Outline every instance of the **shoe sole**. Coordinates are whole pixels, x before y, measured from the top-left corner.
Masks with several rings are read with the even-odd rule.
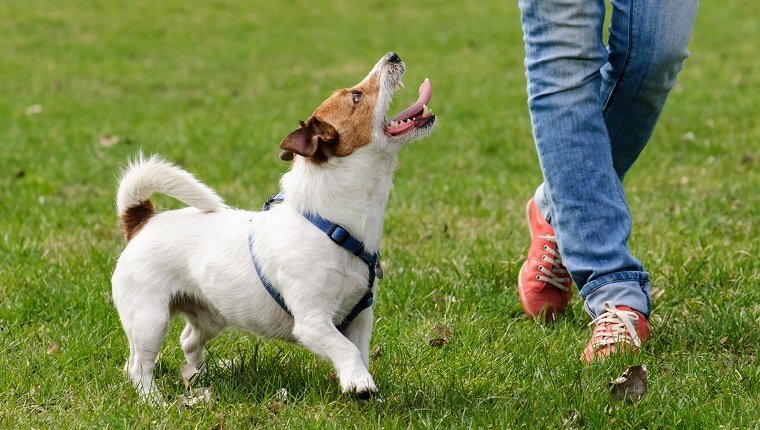
[[[522,279],[523,275],[523,270],[525,266],[524,263],[519,272],[518,277],[518,295],[524,312],[529,319],[533,319],[537,316],[529,311],[523,291]],[[533,233],[530,222],[530,206],[532,199],[527,203],[525,210],[525,214],[526,220],[531,238],[531,244],[533,239]]]
[[[524,312],[529,319],[534,319],[536,315],[529,311],[526,303],[526,299],[523,292],[523,287],[521,282],[524,264],[519,271],[518,280],[518,294],[521,304],[521,306]]]

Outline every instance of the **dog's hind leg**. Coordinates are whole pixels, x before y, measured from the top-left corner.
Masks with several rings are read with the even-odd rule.
[[[129,303],[117,302],[117,306],[128,340],[130,348],[130,356],[127,365],[127,374],[141,398],[157,403],[161,403],[161,397],[153,377],[153,371],[168,324],[170,316],[168,306],[162,306],[154,301],[140,299],[140,303]],[[128,307],[130,311],[123,311]]]
[[[196,312],[195,314],[185,313],[187,323],[183,331],[180,336],[180,344],[186,358],[188,364],[192,366],[198,371],[204,371],[204,352],[205,344],[217,336],[223,330],[224,325],[217,321],[210,315],[206,312]]]
[[[363,399],[369,398],[373,392],[377,391],[373,379],[364,363],[361,352],[353,343],[337,330],[329,314],[316,312],[305,314],[296,314],[293,334],[300,343],[315,353],[330,360],[335,368],[343,391],[354,394]]]
[[[358,348],[363,362],[368,370],[369,368],[369,349],[374,319],[372,307],[369,307],[359,314],[344,331],[344,335]]]

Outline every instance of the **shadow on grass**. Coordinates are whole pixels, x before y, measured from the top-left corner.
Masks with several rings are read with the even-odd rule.
[[[341,393],[338,381],[328,363],[321,360],[305,349],[275,341],[255,339],[252,343],[252,349],[247,349],[241,343],[234,354],[224,353],[223,357],[214,352],[213,342],[206,354],[207,371],[197,375],[190,380],[190,388],[210,387],[216,400],[226,403],[265,403],[269,401],[282,400],[283,396],[287,399],[296,401],[305,397],[316,394],[321,398],[340,398]],[[170,400],[186,393],[181,381],[180,364],[159,362],[155,369],[156,377],[164,381],[161,385]]]

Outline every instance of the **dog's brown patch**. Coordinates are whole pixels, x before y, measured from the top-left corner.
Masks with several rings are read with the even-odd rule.
[[[380,85],[378,75],[372,75],[354,87],[337,90],[326,100],[322,103],[307,121],[301,123],[301,127],[290,134],[282,141],[280,157],[284,160],[290,160],[296,154],[309,158],[313,162],[320,164],[332,156],[343,157],[350,155],[358,149],[371,143],[372,139],[375,106],[378,99]]]
[[[121,216],[125,241],[129,242],[141,229],[155,213],[155,208],[150,200],[145,200],[138,205],[128,208]]]

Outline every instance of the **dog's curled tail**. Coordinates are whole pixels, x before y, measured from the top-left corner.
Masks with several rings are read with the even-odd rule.
[[[152,194],[158,192],[171,196],[192,207],[208,212],[227,207],[221,197],[217,195],[215,191],[199,181],[190,173],[164,160],[159,156],[154,155],[146,159],[142,154],[132,161],[124,171],[120,180],[117,195],[117,210],[123,224],[125,238],[128,242],[141,228],[155,212],[154,206],[149,199]]]

